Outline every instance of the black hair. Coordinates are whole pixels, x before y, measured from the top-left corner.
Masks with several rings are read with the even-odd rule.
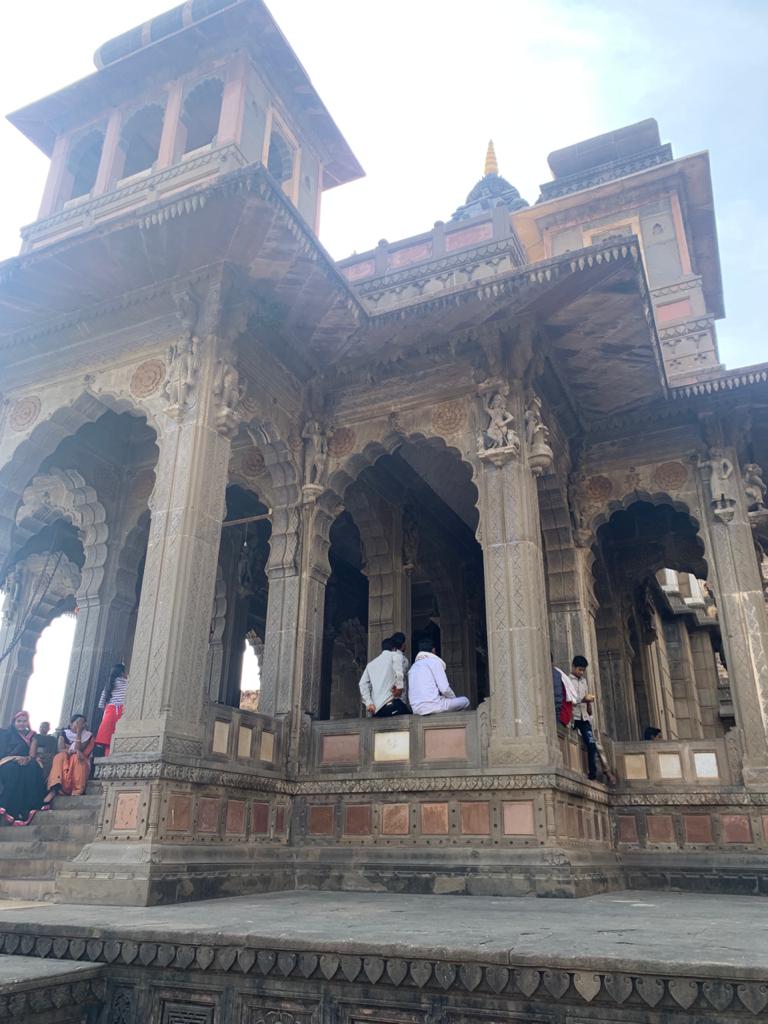
[[[587,669],[589,663],[585,657],[581,655],[576,655],[572,661],[572,667]]]
[[[406,641],[406,637],[404,633],[400,632],[395,632],[390,639],[394,649],[398,649],[404,645]]]
[[[82,713],[71,713],[69,720],[69,724],[70,724],[77,719],[81,718],[86,721],[86,716]]]
[[[661,735],[661,730],[658,728],[649,726],[645,728],[643,738],[646,741],[654,740],[657,737]]]
[[[122,663],[116,663],[111,670],[109,680],[105,689],[106,695],[106,699],[105,703],[108,703],[112,695],[116,681],[125,675],[125,665]]]
[[[382,651],[393,651],[393,638],[389,637],[382,640],[381,645]]]
[[[435,647],[434,641],[428,638],[421,640],[418,645],[418,652],[421,653],[425,652],[432,653]]]

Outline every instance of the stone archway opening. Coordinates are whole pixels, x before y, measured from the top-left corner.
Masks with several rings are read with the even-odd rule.
[[[471,478],[471,468],[446,446],[421,438],[401,442],[390,452],[381,454],[347,486],[343,497],[345,509],[331,527],[329,559],[332,568],[327,588],[321,685],[321,717],[359,717],[363,712],[357,685],[365,663],[380,652],[382,640],[398,631],[407,636],[407,657],[412,661],[421,640],[430,638],[447,665],[449,679],[456,693],[468,696],[473,707],[489,694],[482,549],[475,536],[478,524],[477,493]]]
[[[211,701],[258,711],[260,685],[260,674],[266,631],[269,586],[266,571],[270,548],[271,529],[270,510],[257,493],[237,484],[232,484],[226,490],[226,515],[222,527],[218,572],[209,643],[209,693]]]
[[[724,734],[718,661],[721,641],[714,600],[705,582],[708,572],[703,542],[698,532],[698,523],[684,510],[669,503],[638,500],[619,510],[598,528],[594,568],[598,601],[597,638],[608,731],[618,740],[642,740],[647,727],[659,728],[664,739],[701,739]]]

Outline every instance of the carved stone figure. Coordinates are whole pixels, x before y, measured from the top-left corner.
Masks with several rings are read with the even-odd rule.
[[[167,373],[164,391],[169,402],[169,414],[177,416],[181,415],[187,407],[191,392],[194,386],[199,368],[198,343],[194,336],[190,335],[181,339],[170,347],[167,354]]]
[[[489,422],[485,432],[485,448],[504,448],[509,447],[519,442],[514,430],[514,415],[506,409],[505,395],[498,391],[487,395],[483,399],[484,407],[489,417]]]
[[[707,464],[709,468],[710,484],[713,514],[724,523],[730,522],[733,518],[737,502],[736,481],[733,463],[727,458],[722,450],[718,448],[711,448],[710,453],[710,458]]]
[[[3,588],[6,594],[3,611],[3,620],[11,622],[15,616],[21,597],[23,581],[23,570],[17,566],[8,576],[5,581]]]
[[[214,384],[214,394],[216,401],[216,419],[219,430],[232,437],[239,427],[240,417],[238,411],[244,388],[239,384],[239,375],[237,369],[230,363],[220,358],[217,365],[216,376]]]
[[[402,545],[403,567],[407,570],[411,570],[415,567],[418,555],[419,537],[418,527],[412,506],[406,505],[403,510],[402,525]]]
[[[755,511],[765,507],[765,499],[767,488],[762,476],[762,470],[760,466],[754,463],[749,463],[744,468],[743,475],[744,491],[747,499],[748,511]]]
[[[549,430],[543,422],[541,416],[541,402],[537,395],[532,394],[528,401],[525,412],[525,432],[529,466],[534,475],[539,476],[551,468],[554,458],[552,450],[549,444]]]
[[[304,441],[304,485],[315,487],[320,485],[324,475],[328,456],[327,441],[325,434],[319,421],[315,419],[309,419],[302,432],[302,437]]]

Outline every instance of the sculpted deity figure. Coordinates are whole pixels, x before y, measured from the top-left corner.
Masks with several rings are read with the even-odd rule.
[[[747,500],[748,510],[759,510],[765,507],[765,500],[767,488],[762,476],[762,470],[760,466],[754,463],[749,463],[744,468],[743,476],[744,490]]]
[[[23,578],[23,572],[21,568],[17,566],[8,576],[5,581],[3,588],[6,596],[3,611],[3,618],[7,621],[12,621],[18,608],[21,597]]]
[[[541,416],[541,400],[534,393],[527,403],[525,414],[525,429],[526,441],[529,448],[539,445],[548,445],[549,437],[549,430],[543,422]]]
[[[230,436],[234,436],[240,423],[238,410],[243,394],[243,389],[239,382],[239,375],[237,370],[231,363],[221,358],[217,364],[214,386],[214,393],[216,400],[216,409],[217,421],[219,429]]]
[[[485,432],[485,448],[504,448],[512,446],[517,440],[514,430],[514,415],[507,410],[504,395],[498,390],[490,396],[486,395],[483,400],[485,410],[489,417],[489,423]]]
[[[406,505],[403,510],[402,525],[402,545],[403,565],[406,570],[415,568],[418,552],[419,538],[418,527],[412,506]]]
[[[167,362],[168,368],[165,386],[165,393],[171,407],[181,413],[186,407],[199,368],[198,345],[197,340],[192,334],[184,336],[169,348],[167,355]]]
[[[302,437],[304,441],[304,484],[315,486],[319,485],[323,477],[328,456],[326,437],[319,421],[315,419],[309,419],[302,432]]]

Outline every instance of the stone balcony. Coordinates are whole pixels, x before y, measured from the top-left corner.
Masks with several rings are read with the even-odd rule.
[[[22,252],[31,252],[101,224],[137,208],[170,198],[174,195],[205,184],[222,175],[245,166],[249,163],[236,144],[230,144],[216,148],[209,146],[190,152],[174,165],[155,172],[149,170],[118,180],[111,191],[97,196],[87,195],[68,202],[57,212],[22,229]],[[193,205],[202,201],[198,196],[185,196],[183,202]]]

